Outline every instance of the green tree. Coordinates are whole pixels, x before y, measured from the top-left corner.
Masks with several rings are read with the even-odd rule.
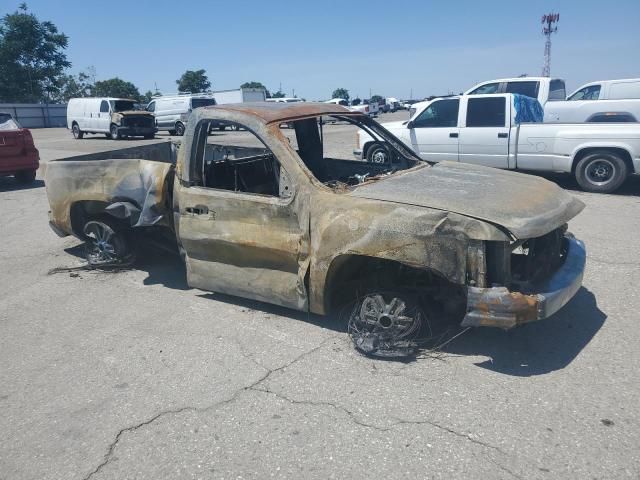
[[[143,95],[142,94],[141,100],[143,103],[147,103],[148,104],[152,99],[154,94],[155,93],[149,90]]]
[[[350,97],[349,98],[349,93],[347,89],[342,88],[338,88],[332,92],[332,98],[341,98],[348,101]]]
[[[184,92],[199,93],[204,92],[210,89],[211,85],[204,69],[194,71],[188,70],[182,75],[180,79],[176,80],[179,92]]]
[[[356,98],[352,100],[351,104],[355,106],[358,105],[360,105],[362,101],[360,98]],[[335,98],[337,98],[336,96]]]
[[[72,98],[91,96],[93,86],[90,82],[90,78],[88,74],[84,72],[81,72],[77,75],[62,75],[57,82],[57,91],[52,95],[51,100],[53,102],[66,103]]]
[[[270,98],[285,98],[285,94],[282,91],[278,90],[278,91],[273,93]]]
[[[384,101],[384,98],[380,95],[373,95],[372,97],[371,95],[370,102],[373,103],[379,103],[382,101]]]
[[[240,88],[253,88],[258,89],[260,88],[265,90],[265,94],[266,98],[271,98],[271,94],[267,88],[260,82],[254,81],[249,81],[251,82],[246,82],[241,85]]]
[[[113,97],[139,100],[141,96],[137,88],[133,83],[125,81],[117,77],[114,78],[102,81],[97,81],[93,87],[92,92],[92,96],[105,97]]]
[[[17,11],[0,18],[0,100],[7,102],[36,102],[49,99],[58,94],[64,70],[71,66],[64,51],[68,44],[68,37],[51,22],[47,21],[40,22],[36,16],[28,11],[26,4],[22,3]]]

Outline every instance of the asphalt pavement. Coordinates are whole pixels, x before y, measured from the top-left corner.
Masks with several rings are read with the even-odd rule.
[[[552,318],[512,330],[472,329],[436,352],[406,363],[368,359],[355,351],[339,321],[189,288],[179,260],[167,255],[150,256],[134,269],[112,273],[79,270],[50,274],[51,269],[82,264],[81,242],[74,238],[58,238],[47,226],[48,205],[42,180],[25,189],[10,178],[0,178],[0,460],[0,479],[255,479],[274,478],[597,479],[640,478],[640,368],[639,290],[640,178],[633,178],[615,195],[581,193],[566,175],[549,175],[588,206],[569,226],[586,243],[589,258],[583,287],[569,304]],[[32,130],[43,160],[167,139],[114,141],[99,137],[75,141],[65,129]],[[347,126],[336,126],[339,137],[352,149],[355,138]],[[405,117],[401,113],[382,116],[382,121]]]

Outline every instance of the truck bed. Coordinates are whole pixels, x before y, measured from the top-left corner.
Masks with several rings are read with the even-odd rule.
[[[118,202],[128,202],[141,211],[134,226],[148,226],[170,221],[169,217],[171,209],[170,200],[171,182],[177,155],[177,146],[170,141],[156,144],[120,149],[65,158],[48,162],[44,175],[47,194],[51,208],[50,215],[50,222],[58,234],[73,234],[80,236],[78,218],[84,214],[102,210],[106,205]]]

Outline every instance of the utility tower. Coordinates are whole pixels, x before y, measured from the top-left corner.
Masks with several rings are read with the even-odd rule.
[[[549,77],[550,75],[551,45],[551,35],[557,32],[557,26],[555,26],[559,21],[560,16],[559,13],[550,13],[542,16],[543,32],[546,38],[544,56],[544,64],[542,74],[543,77]]]

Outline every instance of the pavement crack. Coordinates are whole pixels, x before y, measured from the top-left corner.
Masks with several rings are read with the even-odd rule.
[[[169,414],[177,414],[189,410],[194,410],[194,407],[185,407],[178,409],[173,409],[162,411],[151,418],[145,421],[129,427],[120,430],[117,434],[113,442],[109,446],[107,452],[104,457],[102,462],[82,480],[89,480],[94,475],[101,471],[111,460],[113,457],[113,453],[122,436],[126,433],[134,431],[142,427],[150,424],[162,417]]]
[[[132,426],[121,429],[110,444],[103,458],[102,462],[95,467],[83,480],[88,480],[101,471],[112,460],[114,452],[123,435],[149,425],[155,422],[159,419],[167,415],[175,415],[187,411],[203,412],[212,410],[235,401],[242,393],[251,390],[259,390],[255,388],[266,380],[273,374],[289,367],[320,349],[334,337],[328,337],[317,346],[300,354],[290,361],[280,367],[273,369],[269,369],[254,361],[252,362],[267,372],[254,382],[238,389],[229,397],[203,408],[188,406],[176,409],[170,409],[161,411],[149,419]],[[241,355],[249,358],[243,351]]]
[[[524,478],[498,462],[493,459],[489,457],[487,457],[489,461],[495,465],[499,468],[513,477],[519,480],[524,480]]]
[[[352,422],[363,427],[369,428],[384,432],[385,432],[391,429],[365,422],[360,420],[354,412],[340,405],[330,402],[321,402],[306,400],[297,400],[280,393],[267,389],[252,387],[252,390],[273,395],[292,404],[299,405],[307,405],[317,407],[330,407],[346,414]]]
[[[451,428],[429,420],[410,420],[395,418],[396,422],[392,426],[392,428],[399,425],[423,425],[425,424],[449,433],[461,438],[463,438],[473,443],[483,446],[483,447],[492,449],[501,453],[504,455],[509,455],[498,447],[483,441],[477,439],[471,436],[471,434],[466,434],[458,431]]]

